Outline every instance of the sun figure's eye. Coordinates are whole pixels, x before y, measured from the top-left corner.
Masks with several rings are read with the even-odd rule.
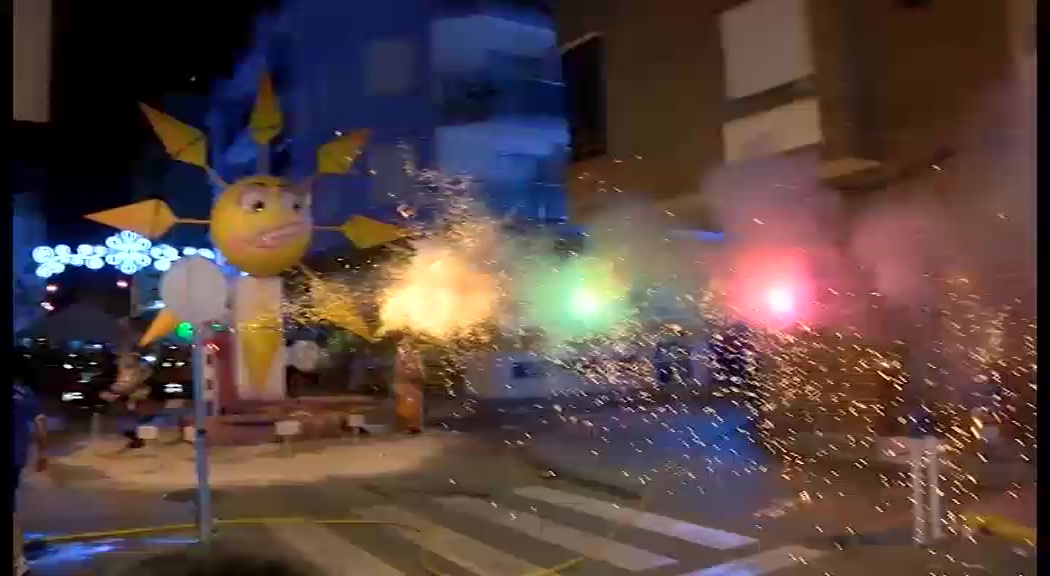
[[[283,192],[280,194],[282,209],[289,210],[296,214],[301,214],[309,209],[310,203],[309,195],[300,194],[292,192]]]
[[[254,190],[247,190],[241,194],[239,203],[242,210],[249,212],[253,212],[257,213],[265,211],[267,207],[265,199],[265,195],[264,191]]]

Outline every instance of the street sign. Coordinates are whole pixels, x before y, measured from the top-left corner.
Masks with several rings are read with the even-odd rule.
[[[167,309],[179,319],[195,325],[211,321],[224,315],[226,310],[227,294],[227,281],[220,269],[211,261],[199,256],[191,256],[176,261],[163,277],[160,286],[160,295]]]
[[[192,256],[177,260],[161,280],[160,293],[166,307],[174,316],[193,325],[193,340],[194,428],[192,437],[194,443],[198,492],[198,530],[201,543],[206,543],[210,540],[213,525],[206,439],[206,424],[208,417],[205,378],[206,355],[205,350],[206,332],[211,322],[224,316],[227,310],[228,290],[226,278],[216,264],[201,256]]]

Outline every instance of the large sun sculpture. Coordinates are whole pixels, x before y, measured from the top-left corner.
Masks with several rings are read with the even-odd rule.
[[[238,389],[255,389],[255,396],[283,395],[283,369],[274,369],[276,355],[283,347],[280,308],[282,271],[298,266],[307,249],[314,229],[331,229],[340,231],[359,248],[375,246],[401,238],[405,232],[398,227],[357,215],[338,227],[314,227],[310,211],[313,179],[322,175],[347,173],[368,137],[367,129],[341,134],[318,149],[316,174],[300,184],[266,174],[248,176],[228,185],[207,165],[206,138],[202,132],[146,105],[139,105],[171,158],[203,168],[222,189],[214,203],[208,220],[179,218],[164,201],[154,199],[87,215],[88,219],[153,239],[162,236],[176,223],[210,224],[210,236],[215,247],[228,262],[248,275],[235,279],[232,297],[232,324],[237,328],[240,363],[245,369],[244,377],[238,377]],[[263,76],[249,125],[252,138],[262,147],[266,147],[283,128],[282,116],[268,75]],[[162,310],[140,342],[144,345],[173,330],[180,321],[169,312]],[[353,321],[345,328],[366,337],[372,337],[363,321]]]

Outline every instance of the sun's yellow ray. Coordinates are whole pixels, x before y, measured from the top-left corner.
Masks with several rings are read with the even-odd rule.
[[[359,129],[339,136],[323,145],[317,151],[317,173],[322,174],[344,174],[348,172],[368,139],[370,132],[366,129]]]
[[[279,134],[283,127],[283,117],[273,88],[272,79],[269,73],[264,73],[259,85],[256,99],[249,122],[249,128],[254,141],[263,145],[268,144]]]
[[[121,230],[129,230],[151,239],[159,237],[168,231],[179,220],[164,201],[156,199],[150,199],[131,204],[86,215],[85,218]]]
[[[359,215],[355,215],[338,228],[357,248],[368,248],[391,242],[407,236],[408,232],[402,228]]]
[[[177,327],[180,322],[178,318],[168,310],[161,310],[151,323],[147,330],[142,336],[139,341],[139,346],[147,346],[159,338],[173,331]]]
[[[148,119],[155,133],[161,141],[166,151],[173,159],[201,167],[207,168],[207,140],[203,132],[144,104],[140,103],[140,108]]]

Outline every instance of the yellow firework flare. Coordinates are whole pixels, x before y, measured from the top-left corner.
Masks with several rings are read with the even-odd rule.
[[[472,224],[453,227],[449,232],[439,237],[424,239],[415,243],[415,251],[408,261],[391,269],[389,279],[379,298],[382,332],[405,331],[432,338],[444,340],[472,337],[484,326],[497,319],[503,294],[501,277],[493,268],[493,250],[497,244],[495,230],[490,226]]]

